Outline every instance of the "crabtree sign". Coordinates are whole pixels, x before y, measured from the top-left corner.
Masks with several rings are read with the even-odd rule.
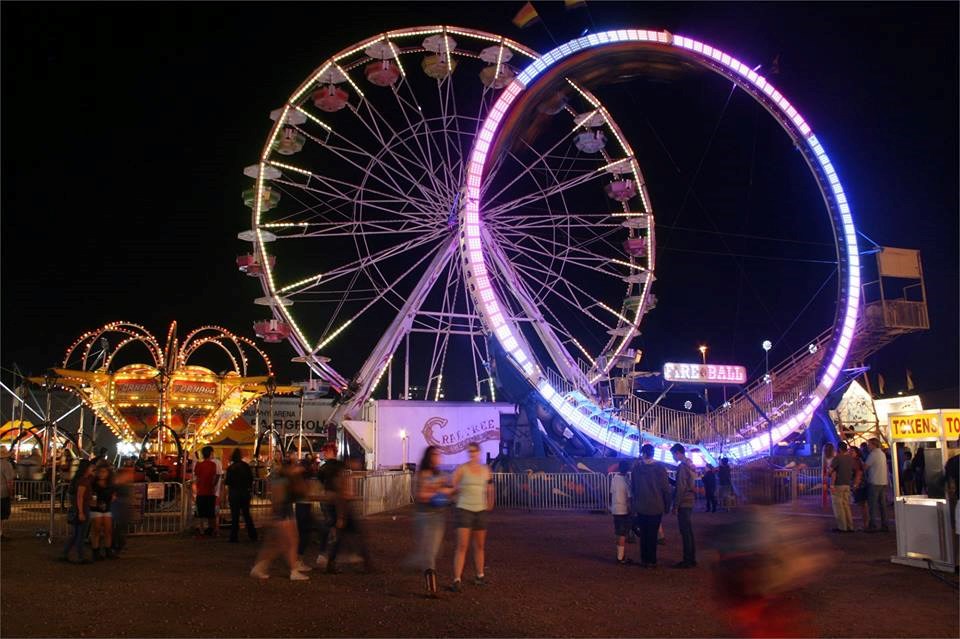
[[[746,367],[735,365],[687,363],[680,363],[666,362],[663,367],[663,376],[666,381],[684,383],[731,384],[744,384],[747,378]]]
[[[481,461],[486,460],[485,452],[495,457],[499,451],[500,425],[500,413],[513,413],[515,407],[511,404],[499,403],[447,402],[380,400],[376,402],[376,463],[381,466],[393,466],[403,463],[404,445],[407,445],[405,461],[418,464],[426,447],[432,445],[438,447],[443,456],[442,464],[446,466],[465,462],[469,458],[466,449],[471,442],[481,446]]]

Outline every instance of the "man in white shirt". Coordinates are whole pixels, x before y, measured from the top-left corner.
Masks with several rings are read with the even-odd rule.
[[[881,448],[880,441],[876,438],[871,438],[868,442],[869,454],[864,464],[864,470],[866,477],[870,522],[865,532],[876,532],[878,529],[874,520],[879,517],[879,530],[883,532],[890,531],[887,524],[886,491],[888,470],[886,457]]]

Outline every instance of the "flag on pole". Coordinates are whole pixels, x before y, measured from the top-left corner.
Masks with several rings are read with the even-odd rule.
[[[885,394],[885,382],[884,378],[882,374],[878,374],[878,385],[879,393],[881,396]]]
[[[532,24],[539,19],[539,14],[533,6],[531,2],[526,2],[524,6],[520,9],[513,19],[512,21],[515,26],[522,29]]]
[[[586,6],[586,0],[564,0],[565,9],[570,10],[580,8]]]
[[[770,67],[770,72],[769,70],[770,75],[776,75],[780,74],[780,60],[781,54],[778,53],[773,60]]]
[[[907,390],[911,392],[915,388],[910,369],[906,369],[906,376]]]

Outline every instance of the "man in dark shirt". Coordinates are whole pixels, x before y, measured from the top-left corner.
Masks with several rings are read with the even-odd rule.
[[[243,460],[240,449],[235,449],[231,456],[231,464],[226,471],[225,484],[228,489],[228,497],[231,513],[231,528],[229,542],[238,543],[239,522],[242,513],[248,537],[252,541],[256,541],[258,536],[250,510],[250,505],[253,482],[253,474],[249,465]]]
[[[323,488],[324,494],[321,504],[319,551],[317,559],[318,566],[325,567],[327,560],[326,551],[330,535],[336,524],[337,518],[337,510],[336,499],[338,479],[345,469],[345,465],[337,457],[337,447],[335,443],[330,442],[323,447],[324,457],[324,463],[319,467],[318,476]]]
[[[855,461],[848,451],[848,445],[842,441],[838,445],[838,453],[832,460],[830,464],[832,482],[831,493],[833,510],[837,524],[833,532],[853,532],[853,526],[852,513],[850,504],[851,490],[851,485],[859,485],[860,479],[860,473],[855,470]]]
[[[717,485],[717,476],[716,471],[712,465],[707,464],[703,474],[702,480],[703,484],[706,503],[706,507],[705,512],[716,512],[717,508],[717,497],[716,493]]]
[[[718,471],[719,497],[720,507],[725,510],[729,509],[733,495],[731,476],[731,469],[728,458],[724,457],[721,461]]]

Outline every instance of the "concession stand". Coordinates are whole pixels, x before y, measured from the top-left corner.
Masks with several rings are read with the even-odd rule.
[[[894,563],[953,572],[955,563],[954,550],[955,514],[943,489],[944,468],[950,457],[959,454],[958,439],[960,432],[960,409],[891,413],[888,418],[888,440],[891,445],[897,541],[897,554],[890,559]],[[929,489],[926,495],[903,494],[898,470],[903,463],[898,444],[915,448],[914,455],[924,455]]]

